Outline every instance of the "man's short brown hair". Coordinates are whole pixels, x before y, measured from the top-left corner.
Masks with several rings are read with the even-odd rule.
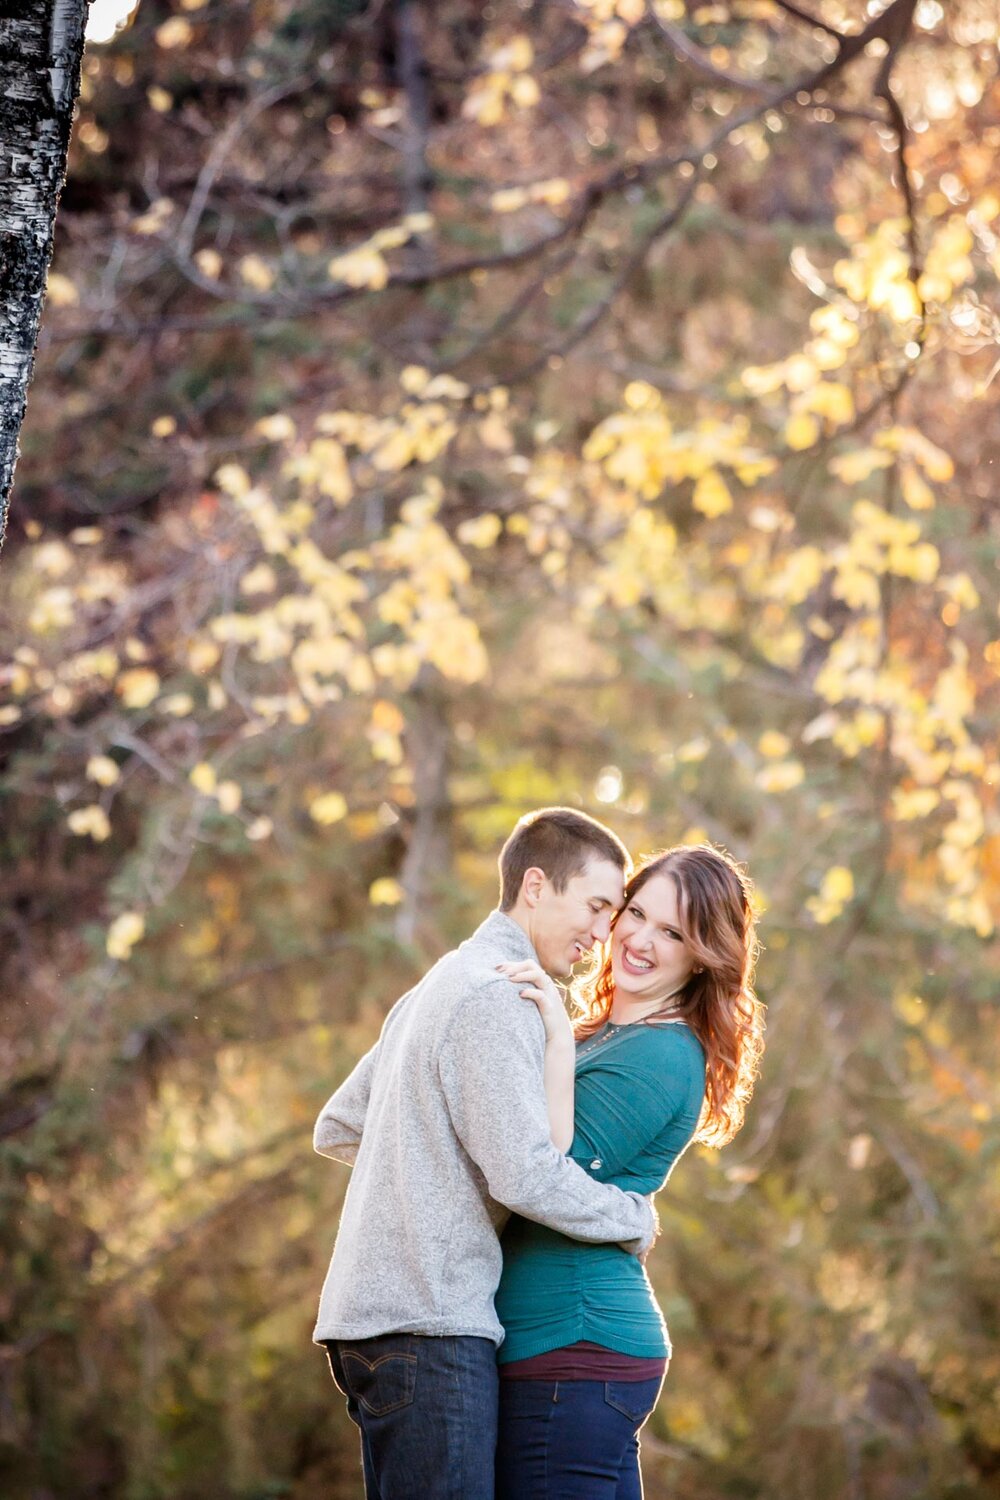
[[[632,862],[623,844],[609,829],[587,814],[566,807],[553,807],[535,810],[521,818],[503,846],[499,857],[500,885],[500,911],[510,911],[517,903],[526,870],[537,867],[542,870],[557,892],[564,890],[569,881],[581,873],[591,859],[606,860],[626,873]]]

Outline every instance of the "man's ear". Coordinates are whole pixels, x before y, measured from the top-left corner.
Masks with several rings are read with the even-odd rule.
[[[523,898],[529,906],[533,907],[537,905],[547,878],[544,871],[537,867],[531,867],[525,872],[522,883],[521,892]]]

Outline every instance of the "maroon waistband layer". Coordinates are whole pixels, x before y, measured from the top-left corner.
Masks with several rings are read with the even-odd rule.
[[[642,1381],[662,1377],[668,1363],[664,1357],[643,1358],[630,1355],[587,1341],[582,1341],[528,1358],[499,1365],[499,1374],[502,1379]]]

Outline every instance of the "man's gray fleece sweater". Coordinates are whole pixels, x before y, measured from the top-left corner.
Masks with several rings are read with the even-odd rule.
[[[487,1337],[499,1345],[504,1335],[492,1305],[501,1270],[500,1230],[511,1210],[582,1241],[619,1243],[638,1254],[653,1238],[655,1216],[647,1199],[595,1181],[551,1144],[543,1082],[544,1030],[539,1013],[495,967],[499,961],[537,959],[527,935],[513,919],[497,910],[458,949],[446,955],[390,1010],[378,1041],[322,1109],[313,1134],[316,1151],[354,1166],[313,1338],[362,1339],[393,1331]]]

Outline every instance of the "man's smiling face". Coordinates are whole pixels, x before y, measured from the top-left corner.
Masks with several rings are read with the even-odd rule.
[[[524,883],[534,896],[530,920],[530,935],[543,968],[552,976],[564,976],[599,943],[606,942],[609,936],[611,919],[623,900],[624,890],[624,872],[610,861],[592,857],[581,873],[570,879],[562,891],[557,891],[541,870],[527,871]]]

